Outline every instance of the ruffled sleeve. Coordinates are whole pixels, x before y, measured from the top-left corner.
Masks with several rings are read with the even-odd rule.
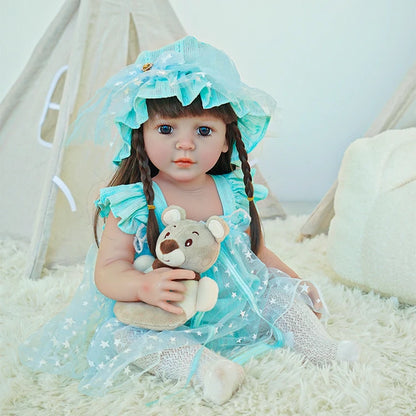
[[[100,215],[103,217],[108,217],[110,210],[116,218],[121,218],[117,226],[124,232],[130,234],[135,234],[141,224],[147,224],[148,216],[147,204],[145,196],[143,192],[143,187],[142,183],[137,183],[135,184],[123,185],[101,189],[100,194],[100,198],[94,203],[100,210]]]
[[[224,175],[224,177],[228,183],[231,188],[231,192],[229,196],[232,200],[232,205],[234,205],[234,209],[238,209],[243,208],[247,213],[249,209],[249,203],[245,191],[245,187],[243,178],[243,174],[240,168],[230,173]],[[268,194],[268,190],[264,185],[254,184],[254,201],[257,202],[266,198]],[[252,173],[253,177],[255,172],[253,168]]]

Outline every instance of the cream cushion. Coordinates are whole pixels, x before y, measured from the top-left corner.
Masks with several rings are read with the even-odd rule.
[[[335,215],[330,225],[328,236],[328,260],[340,280],[347,284],[354,285],[366,290],[373,290],[383,295],[398,297],[400,302],[416,304],[416,127],[402,130],[388,130],[374,137],[358,139],[351,144],[346,151],[339,172],[338,185],[334,201]]]

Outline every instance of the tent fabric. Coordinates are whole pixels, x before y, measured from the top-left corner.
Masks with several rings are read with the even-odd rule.
[[[67,2],[35,49],[26,67],[1,104],[0,109],[0,164],[2,172],[0,183],[2,198],[2,211],[8,214],[0,216],[0,229],[3,234],[16,238],[29,240],[34,231],[37,203],[39,199],[51,154],[50,148],[41,145],[37,139],[39,126],[45,104],[45,100],[50,84],[58,70],[67,63],[68,50],[65,45],[70,44],[72,33],[74,29],[74,21],[77,11],[74,2]],[[53,142],[53,125],[56,121],[56,110],[48,112],[42,131],[45,141]],[[61,82],[54,98],[58,100],[62,86]],[[61,27],[67,28],[64,32]]]
[[[366,137],[372,137],[388,129],[404,129],[416,126],[416,63],[410,70],[392,97],[385,106],[378,117],[364,135]],[[327,233],[329,229],[331,221],[334,216],[334,199],[337,188],[338,182],[337,179],[316,207],[300,230],[300,240],[313,237],[321,233]]]
[[[28,262],[28,274],[33,278],[39,278],[45,259],[47,264],[68,264],[82,261],[92,240],[92,206],[99,189],[112,174],[112,164],[113,148],[99,149],[87,145],[77,146],[64,146],[68,126],[74,119],[79,109],[108,78],[123,67],[133,62],[141,50],[159,48],[184,36],[185,32],[167,0],[142,1],[134,0],[67,0],[35,49],[23,72],[0,106],[0,163],[2,170],[0,188],[5,215],[0,220],[1,235],[32,242]],[[72,209],[63,192],[58,191],[58,185],[68,189],[73,197]],[[49,94],[54,81],[57,87]],[[62,75],[53,80],[60,71]]]

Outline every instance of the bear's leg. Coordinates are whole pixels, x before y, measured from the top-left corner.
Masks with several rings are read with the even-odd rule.
[[[196,311],[208,311],[214,308],[218,298],[219,289],[217,283],[212,279],[208,277],[202,277],[198,283],[198,289],[196,305]]]

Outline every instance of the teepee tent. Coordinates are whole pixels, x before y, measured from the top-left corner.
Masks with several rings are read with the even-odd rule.
[[[395,93],[385,106],[380,114],[363,137],[372,137],[388,129],[402,129],[416,126],[416,66],[415,64],[407,74]],[[337,180],[335,182],[311,214],[301,229],[300,239],[309,238],[321,233],[327,233],[332,219],[334,215],[334,198],[337,187]]]
[[[0,218],[1,235],[32,242],[28,262],[28,274],[33,278],[39,277],[44,263],[72,263],[82,260],[92,240],[92,206],[99,189],[112,174],[111,160],[115,149],[94,147],[87,144],[75,146],[64,146],[67,130],[80,108],[109,77],[128,64],[133,63],[141,50],[159,48],[184,36],[185,32],[167,0],[67,0],[34,51],[22,73],[1,104],[0,109],[0,164],[2,173],[0,181],[3,214]]]

